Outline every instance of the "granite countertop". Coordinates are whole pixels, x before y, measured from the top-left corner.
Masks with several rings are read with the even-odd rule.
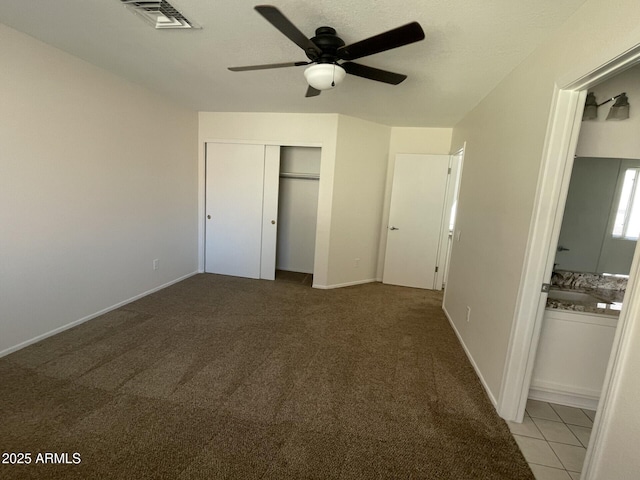
[[[550,291],[547,299],[546,308],[551,309],[556,309],[596,314],[602,314],[612,316],[619,316],[622,303],[625,292],[620,290],[582,287],[583,288],[566,287],[553,285]],[[553,298],[554,292],[565,292],[584,293],[596,298],[592,299],[561,299]]]

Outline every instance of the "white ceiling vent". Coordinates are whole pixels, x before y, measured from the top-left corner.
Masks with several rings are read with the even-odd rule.
[[[157,29],[200,29],[201,27],[195,23],[187,19],[184,15],[168,2],[164,0],[157,0],[153,1],[149,0],[120,0],[123,5]]]

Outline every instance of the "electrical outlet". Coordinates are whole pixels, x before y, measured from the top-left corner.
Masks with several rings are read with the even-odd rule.
[[[153,262],[153,270],[158,270],[159,268],[159,259],[154,259]]]
[[[359,267],[360,262],[360,258],[355,258],[354,261],[354,267]]]
[[[466,321],[469,322],[470,320],[471,311],[471,307],[469,306],[467,306],[466,309]]]

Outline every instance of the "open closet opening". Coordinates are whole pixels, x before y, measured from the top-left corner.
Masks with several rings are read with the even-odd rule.
[[[280,150],[280,172],[278,202],[278,221],[276,255],[276,280],[281,280],[312,285],[313,281],[318,200],[320,169],[321,149],[316,147],[282,146]]]

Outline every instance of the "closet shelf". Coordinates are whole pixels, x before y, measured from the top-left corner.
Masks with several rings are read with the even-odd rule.
[[[306,179],[309,180],[319,180],[320,177],[319,174],[311,174],[299,173],[285,172],[281,172],[280,174],[280,178]]]

